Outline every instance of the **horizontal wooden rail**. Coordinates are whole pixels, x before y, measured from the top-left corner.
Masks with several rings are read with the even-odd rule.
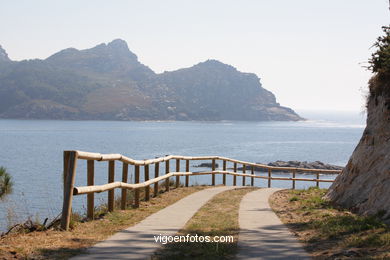
[[[245,185],[245,177],[251,177],[251,186],[254,186],[254,179],[264,179],[268,180],[268,187],[271,187],[271,180],[283,180],[292,181],[292,187],[294,190],[296,181],[306,181],[315,182],[318,188],[320,182],[333,182],[333,180],[327,179],[320,179],[320,173],[327,174],[337,174],[341,172],[340,170],[308,169],[304,168],[284,167],[276,167],[257,163],[253,163],[219,156],[200,156],[196,157],[172,155],[146,160],[137,160],[118,154],[104,154],[79,151],[64,151],[64,194],[63,207],[61,221],[61,228],[68,231],[70,221],[73,196],[76,195],[88,194],[87,207],[87,216],[90,220],[94,218],[94,193],[96,193],[108,191],[108,207],[109,211],[114,211],[114,189],[119,188],[122,190],[121,195],[121,209],[126,209],[127,203],[127,190],[134,190],[132,207],[139,207],[140,197],[140,188],[145,189],[145,200],[149,200],[150,194],[150,186],[154,184],[153,195],[156,196],[159,194],[159,182],[165,180],[165,190],[170,191],[170,178],[176,176],[175,183],[175,187],[179,187],[180,183],[180,176],[185,176],[185,186],[188,187],[190,176],[204,175],[212,175],[211,184],[215,186],[215,174],[223,174],[223,185],[226,185],[226,175],[233,175],[233,186],[237,185],[237,176],[242,176],[242,185]],[[108,183],[101,185],[94,185],[94,161],[108,161]],[[75,184],[76,167],[78,158],[87,161],[87,186],[76,187]],[[196,160],[211,160],[211,171],[191,172],[189,162]],[[115,181],[115,161],[122,161],[122,181]],[[291,172],[293,177],[272,177],[272,170],[276,171]],[[128,183],[129,165],[134,165],[134,183]],[[296,173],[300,172],[315,174],[316,178],[296,178]],[[170,172],[170,160],[176,160],[176,171]],[[216,161],[220,159],[223,163],[223,170],[216,169]],[[154,178],[150,179],[149,170],[151,164],[154,164]],[[263,169],[269,174],[263,176],[254,174],[259,169]],[[160,174],[160,163],[165,161],[165,174]],[[144,182],[140,182],[140,167],[143,166],[144,172]],[[180,172],[180,162],[185,160],[185,172]],[[233,163],[232,171],[227,170],[227,162]],[[237,165],[242,165],[242,172],[237,172]],[[250,170],[250,174],[246,172],[248,166]]]
[[[254,163],[238,160],[233,159],[225,157],[215,156],[203,156],[197,157],[183,156],[171,155],[154,159],[142,160],[135,160],[131,158],[118,154],[105,154],[84,152],[80,151],[76,151],[78,155],[78,159],[93,160],[104,161],[115,160],[119,160],[126,163],[133,165],[137,165],[142,166],[156,163],[160,162],[164,162],[172,159],[187,160],[221,160],[244,165],[249,166],[253,166],[259,168],[275,170],[280,171],[292,171],[294,170],[299,172],[332,173],[341,173],[341,170],[314,169],[303,168],[289,167],[278,167],[266,165],[264,164]]]
[[[74,187],[73,195],[79,195],[93,193],[97,192],[98,193],[111,190],[116,188],[131,189],[137,189],[144,188],[163,180],[173,176],[193,176],[200,175],[221,174],[241,176],[246,177],[250,177],[264,179],[268,179],[268,176],[261,176],[249,174],[245,174],[227,171],[212,171],[208,172],[172,172],[165,175],[142,183],[132,184],[121,182],[115,182],[102,185],[88,186]],[[323,179],[298,178],[278,177],[271,177],[270,180],[283,180],[308,181],[313,182],[317,181],[322,182],[333,182],[333,180]]]

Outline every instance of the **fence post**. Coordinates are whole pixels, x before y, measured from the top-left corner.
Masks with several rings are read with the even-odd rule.
[[[158,196],[159,188],[159,184],[157,181],[154,185],[154,197],[157,197]],[[154,177],[156,178],[159,177],[159,162],[158,162],[156,163],[155,164],[155,173]]]
[[[127,199],[127,189],[123,188],[122,187],[121,196],[121,209],[124,210],[126,209]],[[128,164],[124,162],[123,161],[122,168],[122,182],[127,183],[128,181]]]
[[[63,198],[65,198],[66,188],[66,179],[69,172],[69,167],[70,153],[68,151],[64,151],[63,156]]]
[[[236,186],[236,175],[233,175],[233,186]],[[234,166],[234,168],[233,170],[236,174],[237,170],[237,164],[235,161]]]
[[[254,186],[254,177],[251,177],[251,186]],[[252,164],[251,170],[251,174],[254,175],[254,167]]]
[[[227,186],[226,185],[226,174],[223,174],[223,185]],[[223,160],[223,171],[226,171],[226,160]]]
[[[134,203],[133,207],[136,208],[140,207],[139,206],[139,202],[140,192],[138,188],[134,190]],[[134,182],[135,184],[139,183],[140,179],[140,167],[139,165],[135,165],[134,176],[135,177]]]
[[[110,183],[114,182],[115,168],[115,161],[109,161],[108,168],[108,183]],[[108,211],[110,212],[114,211],[114,189],[108,191]]]
[[[169,161],[168,159],[165,163],[166,163],[165,166],[165,173],[168,174],[170,172]],[[170,178],[168,177],[165,182],[166,190],[167,191],[171,190],[170,189]]]
[[[180,159],[176,159],[176,172],[180,172]],[[178,176],[180,175],[176,176],[176,181],[175,185],[176,183],[176,188],[178,188],[180,184],[180,176]]]
[[[87,218],[91,220],[94,219],[94,193],[89,193],[91,194],[87,194]],[[94,184],[94,160],[88,160],[87,163],[87,185],[89,186],[93,186]]]
[[[188,187],[189,185],[189,177],[191,176],[187,175],[186,174],[185,181],[185,186]],[[186,160],[186,172],[189,172],[190,171],[189,160]]]
[[[149,180],[149,165],[145,165],[144,168],[144,180],[145,182]],[[149,185],[145,187],[145,201],[149,201],[150,199],[150,187]]]
[[[212,171],[215,171],[216,167],[216,163],[215,159],[212,159]],[[212,185],[215,186],[215,175],[213,172],[212,177]]]
[[[72,203],[73,195],[73,189],[75,180],[75,176],[77,163],[77,151],[64,151],[64,175],[65,179],[64,188],[64,196],[62,213],[61,220],[61,230],[68,230],[70,222],[71,216]]]
[[[296,174],[296,170],[293,170],[292,174],[293,180],[292,185],[292,189],[295,189],[296,185],[296,180],[295,182]]]
[[[245,186],[246,182],[245,176],[242,176],[242,186]],[[243,168],[242,173],[245,174],[246,172],[246,166],[247,165],[243,164]]]
[[[317,179],[316,183],[316,187],[319,188],[319,172],[317,172],[316,175],[316,179]]]
[[[268,170],[268,188],[272,187],[271,186],[271,171],[273,170],[269,169]]]

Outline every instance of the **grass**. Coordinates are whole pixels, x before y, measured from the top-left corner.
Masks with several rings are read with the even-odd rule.
[[[237,249],[238,234],[239,230],[238,221],[238,215],[239,205],[243,196],[247,193],[254,190],[254,188],[242,188],[224,192],[217,195],[202,207],[177,235],[185,236],[188,234],[193,235],[214,237],[215,236],[233,236],[235,242],[231,243],[195,243],[187,242],[168,243],[155,253],[152,259],[209,259],[234,259]]]
[[[305,245],[306,250],[310,252],[315,259],[341,259],[345,258],[364,259],[390,259],[390,227],[382,222],[379,215],[375,216],[360,216],[346,210],[332,206],[331,203],[323,199],[326,189],[311,188],[307,190],[284,190],[274,194],[270,199],[271,205],[276,213],[289,227]]]
[[[136,209],[120,210],[105,214],[101,213],[97,220],[84,222],[73,221],[73,227],[71,231],[59,231],[52,229],[40,232],[35,232],[14,234],[10,234],[0,239],[0,259],[67,259],[72,256],[82,253],[85,249],[119,231],[135,224],[139,222],[148,216],[192,193],[206,188],[206,186],[197,186],[195,187],[181,188],[173,189],[169,192],[163,193],[147,202],[143,201],[140,202],[140,207]]]

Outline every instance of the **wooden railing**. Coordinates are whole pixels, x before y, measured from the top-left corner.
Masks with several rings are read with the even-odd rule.
[[[292,188],[295,189],[295,181],[310,181],[315,182],[318,188],[320,182],[333,182],[333,180],[325,179],[320,179],[320,173],[337,174],[341,172],[340,170],[307,169],[303,168],[283,167],[275,167],[262,164],[248,162],[217,156],[194,157],[184,156],[176,156],[172,155],[148,160],[135,160],[119,154],[103,154],[78,151],[64,151],[64,195],[61,222],[61,228],[68,231],[70,221],[73,196],[76,195],[87,194],[87,217],[93,220],[94,212],[94,193],[108,191],[108,211],[114,211],[114,189],[121,188],[121,209],[125,209],[127,204],[127,190],[130,189],[134,190],[134,196],[133,207],[139,207],[140,195],[140,189],[145,189],[145,200],[150,200],[150,185],[154,185],[153,190],[154,196],[157,196],[159,191],[159,182],[165,180],[165,188],[168,192],[170,188],[170,178],[175,176],[175,185],[177,188],[180,184],[180,176],[185,176],[185,186],[189,187],[189,177],[197,175],[211,175],[211,185],[215,185],[215,174],[223,174],[222,184],[226,186],[226,175],[233,175],[233,186],[237,185],[237,176],[242,176],[242,185],[245,186],[247,176],[251,181],[253,187],[255,178],[264,179],[268,179],[268,187],[271,187],[271,180],[283,180],[292,181]],[[94,185],[94,161],[108,161],[108,184],[100,185]],[[87,160],[87,186],[74,187],[77,163],[80,160]],[[211,160],[211,171],[197,172],[190,172],[190,161],[194,160]],[[115,178],[115,161],[122,161],[122,182],[114,182]],[[292,177],[272,177],[272,170],[276,171],[291,172]],[[296,178],[296,172],[316,173],[316,178]],[[128,183],[128,165],[134,165],[134,183]],[[255,174],[255,170],[261,168],[267,171],[269,176],[260,176]],[[149,166],[154,163],[154,178],[150,179]],[[140,167],[144,167],[144,182],[140,183]],[[165,174],[160,176],[160,163],[165,163]],[[170,170],[170,160],[176,160],[175,171]],[[222,170],[216,170],[216,160],[222,161]],[[180,171],[181,160],[185,160],[185,171]],[[233,163],[233,171],[228,171],[227,162]],[[237,172],[237,165],[242,165],[242,172]],[[250,174],[246,173],[248,167],[251,172]]]

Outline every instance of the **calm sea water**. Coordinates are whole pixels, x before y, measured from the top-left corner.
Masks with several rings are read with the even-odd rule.
[[[301,115],[310,120],[303,122],[138,122],[84,121],[0,120],[0,165],[5,166],[12,175],[15,184],[13,193],[0,203],[0,231],[15,222],[22,222],[28,217],[43,219],[47,217],[52,218],[58,215],[62,206],[62,154],[64,150],[79,150],[104,153],[120,153],[135,159],[145,159],[170,154],[196,156],[217,155],[248,161],[266,163],[277,160],[321,161],[342,166],[346,164],[364,129],[364,118],[357,113],[316,113],[301,111]],[[100,162],[96,164],[95,183],[102,184],[107,182],[107,162]],[[86,182],[86,161],[79,161],[77,172],[76,185],[83,186]],[[74,207],[81,212],[86,204],[86,196],[79,196],[75,199]],[[206,184],[211,180],[210,175],[191,177],[191,183]],[[273,187],[291,187],[291,183],[273,181]],[[120,180],[121,164],[116,164],[116,180]],[[314,183],[297,182],[297,187],[308,187]],[[97,198],[97,203],[105,201],[106,194],[102,193]],[[256,180],[256,185],[265,186],[265,181]],[[217,177],[217,183],[221,183],[221,177]],[[324,176],[324,178],[335,178],[332,176]],[[134,172],[131,166],[130,175]],[[232,176],[227,176],[229,182]],[[192,168],[197,171],[202,169]],[[237,183],[241,183],[240,177]]]

